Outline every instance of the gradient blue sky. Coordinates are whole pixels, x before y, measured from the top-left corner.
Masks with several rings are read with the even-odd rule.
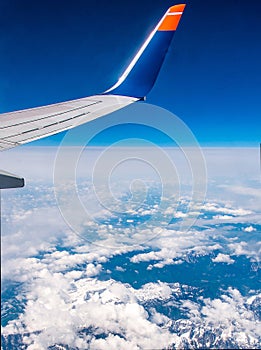
[[[118,78],[131,59],[168,7],[179,2],[163,0],[149,1],[145,0],[133,1],[53,1],[5,0],[0,2],[0,112],[4,112],[48,104],[86,96],[102,92],[116,82]],[[147,98],[147,102],[161,106],[176,114],[186,122],[202,145],[256,146],[261,140],[261,20],[261,1],[255,0],[249,2],[241,0],[192,0],[184,2],[187,6],[155,86]],[[35,144],[45,145],[58,143],[62,136],[53,136]],[[135,138],[135,126],[130,134]],[[112,132],[120,133],[116,128]],[[119,130],[124,134],[124,129]]]

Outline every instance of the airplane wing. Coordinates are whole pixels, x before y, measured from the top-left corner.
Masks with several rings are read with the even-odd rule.
[[[137,101],[137,98],[113,95],[96,95],[84,98],[46,106],[2,114],[0,116],[0,151],[5,150],[20,145],[48,136],[64,131],[95,119],[124,107],[131,103]]]
[[[144,43],[116,84],[102,94],[41,107],[0,114],[0,149],[1,151],[67,130],[100,117],[124,107],[134,102],[145,98],[145,97],[152,87],[156,79],[173,36],[185,7],[184,3],[170,7],[163,17]]]

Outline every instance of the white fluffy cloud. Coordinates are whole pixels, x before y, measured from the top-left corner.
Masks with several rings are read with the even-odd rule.
[[[254,339],[260,339],[261,335],[261,330],[257,322],[255,322],[255,314],[247,307],[248,301],[248,297],[243,297],[237,289],[229,288],[228,291],[219,298],[213,299],[207,298],[203,300],[203,306],[189,304],[185,302],[184,306],[188,308],[192,311],[191,314],[192,320],[198,321],[197,317],[194,310],[196,309],[203,317],[203,322],[210,327],[214,327],[221,328],[224,338],[237,336],[244,345],[247,336]],[[254,298],[257,298],[261,296],[255,296]],[[251,301],[253,302],[253,297]]]
[[[47,269],[40,271],[38,278],[32,282],[30,291],[26,296],[28,300],[26,306],[25,311],[18,320],[12,321],[3,330],[4,335],[20,332],[21,333],[29,332],[26,342],[30,344],[29,349],[45,349],[49,346],[60,343],[66,344],[70,346],[77,346],[81,349],[85,349],[88,343],[91,349],[110,347],[115,348],[120,344],[125,348],[148,348],[166,346],[174,342],[174,335],[167,330],[150,321],[149,316],[144,307],[139,304],[139,298],[166,298],[170,296],[171,290],[167,285],[161,284],[144,287],[140,293],[136,293],[134,289],[127,285],[111,280],[102,282],[88,277],[73,281],[59,272],[51,274]],[[79,337],[79,331],[93,327],[92,336],[87,334],[86,337]],[[100,333],[107,334],[102,342],[94,336]],[[116,334],[121,334],[120,339]]]
[[[257,230],[251,225],[245,228],[244,229],[245,232],[252,232]]]
[[[200,209],[206,212],[210,212],[219,213],[236,216],[243,216],[251,214],[252,212],[251,210],[247,210],[242,208],[238,208],[236,209],[231,207],[226,204],[225,206],[220,206],[220,204],[211,202],[213,203],[207,203],[201,206],[200,205]]]
[[[232,264],[236,261],[231,258],[230,257],[229,255],[220,253],[214,258],[212,258],[212,261],[218,263],[220,262],[221,263],[223,262],[228,264]]]
[[[250,307],[260,296],[243,297],[237,289],[230,288],[222,294],[220,298],[201,298],[197,302],[181,298],[178,305],[179,309],[188,311],[189,317],[175,321],[157,311],[152,306],[149,313],[142,305],[151,302],[167,302],[169,306],[174,295],[181,295],[180,284],[154,283],[147,283],[139,289],[135,289],[128,285],[113,280],[101,281],[96,278],[70,273],[64,274],[55,272],[51,273],[46,268],[38,272],[38,277],[31,280],[30,288],[26,292],[27,301],[24,313],[20,315],[19,319],[12,321],[2,330],[4,336],[9,334],[28,333],[24,338],[24,342],[29,345],[29,349],[44,349],[55,344],[66,344],[72,347],[96,349],[115,348],[121,347],[129,349],[170,347],[174,344],[180,347],[184,346],[184,341],[191,345],[196,343],[202,346],[200,340],[205,332],[220,341],[230,339],[236,339],[239,346],[256,347],[261,336],[260,329],[256,321],[256,316]],[[104,335],[101,339],[100,334]]]

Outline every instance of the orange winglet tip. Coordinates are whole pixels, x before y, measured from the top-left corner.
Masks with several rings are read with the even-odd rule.
[[[158,29],[160,31],[175,31],[178,26],[179,22],[183,12],[186,5],[184,4],[178,4],[180,5],[175,5],[169,8],[160,25]]]
[[[186,4],[178,4],[180,5],[175,5],[169,8],[168,12],[183,12],[185,8]]]

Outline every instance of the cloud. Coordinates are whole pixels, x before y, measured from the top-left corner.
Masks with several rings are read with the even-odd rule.
[[[225,254],[220,253],[214,258],[212,258],[212,261],[217,263],[221,262],[221,263],[223,262],[228,264],[232,264],[236,261],[232,259],[231,260],[230,256]]]
[[[251,225],[245,228],[244,229],[245,232],[252,232],[257,230]]]
[[[242,208],[236,208],[228,207],[227,203],[225,206],[220,206],[220,204],[211,202],[213,203],[207,203],[199,207],[200,209],[206,212],[222,213],[224,214],[236,216],[242,216],[249,215],[253,212],[251,210],[247,210]]]
[[[145,262],[155,262],[148,268],[161,268],[167,265],[178,264],[186,261],[187,255],[203,256],[208,254],[212,251],[219,249],[223,247],[213,239],[213,230],[211,229],[200,231],[193,229],[187,232],[179,231],[172,229],[163,229],[159,235],[149,242],[151,250],[148,252],[135,254],[130,260],[134,263]]]
[[[94,251],[89,254],[84,252],[78,253],[63,251],[45,254],[41,259],[31,258],[21,259],[19,272],[23,277],[27,287],[22,291],[20,296],[26,300],[25,309],[21,315],[2,329],[3,336],[10,334],[26,334],[23,341],[29,345],[28,349],[44,349],[55,344],[63,344],[81,349],[112,348],[122,347],[131,349],[148,348],[161,348],[175,345],[181,347],[187,342],[191,346],[196,342],[201,345],[202,333],[207,335],[210,331],[213,337],[220,340],[219,336],[225,340],[231,337],[238,340],[238,344],[249,344],[253,347],[256,343],[260,332],[256,324],[256,317],[251,308],[256,301],[258,296],[244,297],[235,289],[230,288],[219,298],[214,299],[206,298],[199,298],[198,302],[188,299],[188,292],[181,292],[188,290],[186,286],[180,286],[179,283],[171,284],[161,282],[144,284],[141,288],[135,289],[129,285],[113,280],[102,281],[91,276],[100,272],[101,264],[97,263],[100,258],[98,252]],[[174,320],[155,310],[154,305],[171,305],[176,300],[177,308],[189,311],[189,317]],[[77,267],[77,262],[88,261],[86,269],[66,271],[64,263],[67,259],[71,267]],[[228,332],[228,324],[232,324],[233,328]],[[243,314],[244,320],[240,320]]]
[[[255,312],[248,306],[261,297],[257,295],[253,298],[243,297],[237,289],[230,288],[219,298],[212,299],[208,298],[203,299],[203,304],[199,304],[189,301],[183,301],[183,307],[189,310],[190,320],[193,323],[197,324],[196,331],[192,338],[198,339],[197,338],[200,332],[210,332],[213,338],[211,344],[215,343],[215,338],[221,339],[218,344],[227,344],[228,348],[233,344],[233,340],[236,340],[236,347],[251,348],[251,344],[256,349],[261,339],[261,331],[256,318]],[[231,342],[229,345],[229,338]]]
[[[89,278],[82,278],[73,282],[60,273],[50,274],[47,269],[40,273],[38,278],[33,281],[29,292],[26,296],[28,300],[26,306],[25,311],[18,320],[12,321],[2,330],[4,335],[16,333],[30,333],[25,341],[30,345],[29,349],[44,349],[55,344],[66,344],[72,347],[77,346],[81,349],[85,349],[88,343],[92,349],[103,348],[110,345],[114,349],[120,344],[125,348],[147,348],[167,346],[173,342],[174,336],[166,329],[160,327],[155,323],[149,320],[149,316],[143,306],[138,303],[138,296],[130,286],[111,280],[105,281]],[[144,294],[154,290],[154,298],[162,297],[166,298],[170,295],[171,291],[167,285],[160,284],[156,292],[153,286],[144,287],[140,294]],[[87,332],[85,337],[81,330],[93,328],[91,333]],[[98,336],[102,333],[106,335],[101,343]]]
[[[212,218],[214,219],[221,220],[229,220],[233,218],[232,216],[226,215],[216,215]]]
[[[170,286],[166,283],[164,283],[159,281],[158,283],[148,283],[144,285],[139,289],[134,291],[136,296],[140,301],[144,302],[150,300],[150,301],[156,299],[158,300],[162,300],[169,299],[172,293],[172,290]]]
[[[92,263],[91,263],[87,265],[86,270],[86,274],[88,277],[92,277],[98,275],[100,272],[102,268],[102,265],[100,264],[95,265]]]
[[[116,271],[125,272],[126,270],[126,269],[120,266],[116,266],[115,269]]]
[[[261,196],[260,191],[257,190],[257,188],[248,186],[231,186],[223,185],[221,186],[225,188],[230,191],[244,196],[251,196],[258,199],[261,199]]]
[[[241,242],[230,243],[229,242],[228,247],[232,255],[238,255],[236,256],[244,255],[248,257],[254,257],[258,258],[258,256],[260,256],[261,249],[260,242],[256,242],[254,241],[251,243],[244,241],[239,241]]]

